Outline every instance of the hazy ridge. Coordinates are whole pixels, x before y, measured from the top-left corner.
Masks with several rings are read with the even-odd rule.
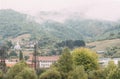
[[[5,10],[0,10],[0,34],[1,40],[8,38],[14,38],[21,35],[26,34],[30,34],[31,36],[30,40],[39,39],[48,38],[54,40],[75,40],[80,39],[88,41],[91,40],[96,40],[107,39],[111,38],[109,34],[114,34],[114,36],[112,38],[117,38],[119,37],[119,33],[120,29],[119,22],[104,21],[96,20],[86,19],[82,17],[81,19],[81,17],[74,14],[70,14],[72,15],[70,18],[70,16],[63,20],[62,22],[58,21],[60,16],[62,19],[62,15],[64,17],[65,15],[61,13],[56,12],[58,13],[52,12],[54,13],[48,12],[43,12],[37,15],[37,19],[36,21],[36,17],[32,16],[28,16],[28,15],[17,12],[13,10],[7,9]],[[48,18],[46,17],[49,16]],[[76,16],[73,16],[74,15]]]

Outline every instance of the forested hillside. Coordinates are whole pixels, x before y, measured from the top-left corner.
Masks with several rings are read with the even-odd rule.
[[[80,18],[72,17],[67,19],[62,23],[56,21],[50,20],[43,20],[45,21],[41,23],[37,23],[34,19],[32,20],[29,19],[28,16],[28,15],[24,14],[8,9],[6,10],[0,10],[0,36],[1,40],[3,39],[10,38],[14,38],[21,35],[26,34],[30,34],[31,36],[30,40],[39,39],[48,38],[53,40],[57,40],[56,39],[60,41],[63,40],[77,40],[82,39],[87,41],[90,40],[98,40],[112,38],[109,36],[114,36],[114,38],[119,37],[120,34],[119,33],[120,27],[118,22],[101,21],[97,20],[84,19],[79,17]],[[46,15],[50,13],[48,11]],[[29,17],[33,17],[31,16],[29,16]]]
[[[36,30],[37,24],[34,22],[32,22],[32,23],[26,20],[26,16],[28,15],[22,14],[21,14],[12,10],[0,10],[0,35],[2,36],[3,40],[4,38],[13,37],[13,38],[23,34],[29,33],[33,34],[31,33],[38,30]]]

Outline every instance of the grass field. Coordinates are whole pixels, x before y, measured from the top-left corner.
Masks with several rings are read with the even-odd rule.
[[[94,47],[92,49],[95,51],[103,50],[104,51],[107,49],[105,48],[112,47],[120,47],[120,39],[114,39],[110,40],[107,40],[99,41],[88,43],[87,44],[88,47]]]

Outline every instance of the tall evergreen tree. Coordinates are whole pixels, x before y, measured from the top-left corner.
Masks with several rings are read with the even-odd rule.
[[[23,54],[21,50],[20,49],[19,56],[19,60],[22,60],[23,58]]]
[[[0,79],[3,79],[3,73],[0,69]]]

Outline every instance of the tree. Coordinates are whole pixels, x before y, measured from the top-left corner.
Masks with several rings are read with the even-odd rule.
[[[37,76],[34,70],[30,68],[26,67],[28,68],[26,68],[23,70],[17,75],[16,75],[14,79],[37,79]]]
[[[4,72],[0,71],[0,79],[3,79],[3,73]]]
[[[116,69],[111,72],[110,73],[107,78],[108,79],[119,79],[120,77],[120,68],[118,68]]]
[[[56,47],[63,47],[67,46],[68,48],[73,49],[75,47],[84,47],[85,46],[85,42],[82,40],[65,40],[67,41],[63,41],[61,42],[56,44]]]
[[[120,61],[118,61],[118,68],[120,68]]]
[[[114,63],[114,61],[109,61],[108,65],[107,66],[104,70],[104,73],[107,78],[111,72],[112,73],[115,69],[116,71],[117,67]]]
[[[115,35],[114,33],[110,33],[109,37],[110,36],[111,37]]]
[[[57,69],[60,73],[62,75],[62,79],[67,79],[67,76],[70,71],[73,70],[73,65],[72,56],[69,49],[67,48],[66,47],[63,51],[61,56],[60,57],[60,58],[56,64],[56,67]]]
[[[74,49],[72,53],[73,59],[74,64],[78,66],[79,66],[83,65],[85,69],[85,71],[90,71],[96,69],[98,69],[98,55],[94,52],[89,49],[85,48],[76,48],[78,49]]]
[[[73,49],[74,45],[73,41],[71,40],[66,40],[65,42],[65,46],[70,47],[68,48]]]
[[[78,66],[76,67],[75,68],[75,69],[69,73],[68,79],[88,79],[87,73],[85,71],[83,66]]]
[[[55,69],[50,69],[40,75],[39,79],[61,79],[61,76],[59,72]]]
[[[6,44],[8,48],[9,50],[13,45],[11,41],[6,41]]]
[[[9,57],[13,56],[17,56],[17,53],[14,51],[12,51],[9,53]]]
[[[21,73],[24,69],[28,67],[26,63],[24,61],[20,61],[20,62],[16,64],[11,68],[8,70],[5,76],[5,79],[15,79],[16,76],[20,74],[18,73]]]
[[[104,74],[104,70],[102,69],[98,69],[100,70],[94,70],[89,72],[89,79],[106,79],[106,75]]]
[[[86,45],[84,41],[82,40],[75,40],[74,42],[74,46],[83,47]]]
[[[22,60],[23,58],[23,54],[21,50],[20,49],[19,56],[19,60]]]
[[[8,49],[6,45],[7,44],[0,44],[0,68],[4,73],[6,70],[6,66],[5,59],[7,58],[8,54],[7,53]]]
[[[36,73],[37,75],[41,75],[43,73],[47,70],[49,69],[43,68],[37,68],[37,72]]]
[[[24,59],[27,60],[29,59],[29,56],[24,56]]]

